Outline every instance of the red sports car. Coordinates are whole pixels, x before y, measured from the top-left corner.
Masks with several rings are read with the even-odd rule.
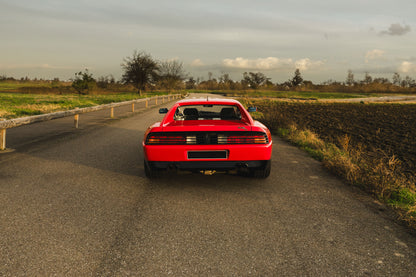
[[[271,168],[272,138],[269,129],[261,123],[253,120],[248,111],[256,111],[253,107],[246,110],[239,101],[228,99],[210,99],[194,99],[178,101],[170,110],[165,108],[158,111],[166,114],[162,121],[154,124],[148,128],[144,136],[143,144],[144,154],[144,165],[146,176],[150,178],[155,177],[164,170],[184,170],[209,174],[220,172],[236,171],[243,174],[261,178],[265,178],[269,176]]]

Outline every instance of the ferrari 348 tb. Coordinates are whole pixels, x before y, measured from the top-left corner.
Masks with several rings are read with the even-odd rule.
[[[160,109],[159,113],[167,113],[162,121],[155,123],[148,128],[142,141],[144,152],[144,165],[146,176],[150,178],[156,176],[164,170],[182,170],[212,174],[216,172],[225,172],[234,171],[259,178],[268,178],[271,168],[272,138],[269,129],[261,123],[252,119],[248,111],[255,111],[256,107],[246,110],[240,102],[230,99],[190,99],[178,101],[171,109]]]

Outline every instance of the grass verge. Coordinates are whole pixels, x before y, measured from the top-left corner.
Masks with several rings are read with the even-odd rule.
[[[305,150],[313,157],[322,162],[324,166],[332,172],[348,181],[348,183],[357,186],[370,193],[382,202],[396,210],[400,218],[405,221],[412,227],[416,229],[416,188],[415,183],[416,179],[413,173],[409,173],[403,170],[401,166],[402,162],[394,155],[389,156],[381,150],[376,150],[369,153],[362,145],[352,144],[350,136],[340,136],[336,144],[327,142],[323,140],[315,133],[305,128],[299,128],[295,123],[289,123],[280,115],[273,113],[262,114],[260,111],[252,115],[270,127],[272,132]],[[253,104],[246,102],[247,106]]]
[[[358,146],[351,146],[349,137],[347,136],[340,138],[340,142],[341,148],[331,143],[324,142],[314,133],[309,130],[299,130],[296,125],[292,125],[285,129],[278,129],[277,134],[305,150],[313,157],[321,161],[326,168],[347,180],[350,184],[355,185],[371,193],[381,201],[395,209],[398,213],[401,219],[406,221],[411,227],[416,228],[416,194],[415,179],[405,174],[400,167],[401,161],[394,156],[387,156],[381,152],[375,158],[370,156]]]
[[[126,101],[158,95],[162,95],[167,93],[158,92],[140,96],[136,93],[123,93],[99,95],[88,95],[66,94],[62,95],[52,94],[31,94],[9,93],[0,93],[0,118],[8,119],[41,114],[59,111],[70,110],[70,109],[87,107],[116,102]]]

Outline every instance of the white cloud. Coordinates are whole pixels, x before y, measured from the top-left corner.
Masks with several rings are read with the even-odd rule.
[[[374,49],[369,51],[368,51],[365,56],[365,63],[367,63],[371,60],[379,59],[383,57],[385,53],[385,51],[378,49]]]
[[[324,63],[324,61],[313,61],[308,58],[303,58],[305,59],[298,60],[295,62],[295,66],[297,69],[305,71],[309,69],[318,67],[323,65]]]
[[[416,64],[413,63],[408,61],[403,61],[399,67],[398,70],[403,73],[416,73]]]
[[[200,59],[196,59],[192,61],[190,65],[193,67],[200,67],[204,66],[204,64]]]
[[[289,66],[293,63],[292,59],[281,59],[273,57],[253,59],[247,59],[240,57],[233,59],[224,59],[222,64],[226,67],[233,68],[247,69],[266,70],[271,70]]]
[[[325,63],[322,61],[313,61],[308,58],[306,58],[295,61],[291,59],[280,59],[275,57],[271,57],[254,59],[248,59],[240,57],[233,59],[224,59],[222,64],[226,67],[231,68],[247,69],[260,70],[274,70],[292,68],[298,68],[301,70],[307,70],[311,68],[320,66]]]

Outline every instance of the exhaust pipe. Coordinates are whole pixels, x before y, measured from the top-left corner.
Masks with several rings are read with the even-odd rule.
[[[248,168],[248,164],[246,163],[242,163],[238,164],[238,167],[241,169],[247,169]]]
[[[202,174],[211,176],[212,175],[216,173],[216,171],[214,170],[204,170],[200,171]]]
[[[167,171],[177,171],[178,168],[177,167],[175,164],[169,164],[168,168],[167,166]]]

